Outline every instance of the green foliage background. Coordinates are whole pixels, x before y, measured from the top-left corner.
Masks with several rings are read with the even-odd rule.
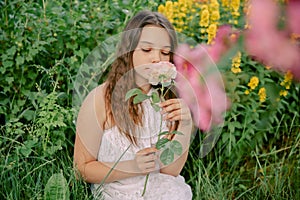
[[[106,39],[121,32],[128,19],[141,9],[155,10],[166,1],[146,1],[140,0],[130,1],[112,0],[108,1],[98,0],[74,1],[42,0],[14,1],[2,0],[0,4],[0,53],[1,57],[0,64],[0,160],[1,180],[0,199],[42,199],[52,195],[50,188],[57,186],[56,188],[64,188],[63,197],[74,199],[91,199],[88,183],[75,179],[72,156],[75,131],[74,117],[78,108],[78,101],[83,98],[89,88],[78,89],[78,82],[84,85],[91,80],[82,78],[85,73],[96,72],[89,66],[82,66],[91,52],[107,54],[98,49]],[[299,199],[300,175],[300,127],[299,112],[300,114],[299,85],[293,82],[288,95],[277,100],[283,76],[265,68],[260,64],[243,54],[241,64],[244,73],[234,74],[226,67],[220,68],[227,78],[228,93],[233,101],[232,108],[226,115],[226,121],[222,128],[220,137],[212,151],[205,158],[200,158],[201,145],[206,135],[198,132],[193,141],[188,161],[182,173],[192,187],[195,199]],[[268,100],[263,104],[259,103],[257,94],[244,95],[249,79],[254,75],[259,77],[261,86],[268,88]],[[201,42],[200,36],[196,34],[198,29],[191,25],[185,34],[190,36],[189,32],[194,32],[195,41]],[[115,46],[108,44],[107,52],[111,52]],[[81,94],[79,100],[74,98],[74,92]],[[90,89],[98,83],[93,79]],[[231,59],[223,65],[230,65]],[[104,56],[103,61],[110,58]],[[105,74],[99,81],[105,79]],[[97,63],[98,67],[104,63]]]

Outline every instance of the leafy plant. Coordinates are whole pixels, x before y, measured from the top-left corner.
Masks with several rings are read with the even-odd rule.
[[[45,187],[44,198],[46,200],[55,200],[57,199],[66,200],[70,199],[69,191],[67,182],[65,178],[62,173],[55,173],[57,174],[53,174],[49,179]]]

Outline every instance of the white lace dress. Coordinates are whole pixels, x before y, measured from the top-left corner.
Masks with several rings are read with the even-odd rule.
[[[180,175],[176,177],[157,172],[150,173],[147,185],[146,193],[142,197],[142,193],[144,186],[146,176],[138,176],[124,179],[110,183],[106,183],[101,186],[98,184],[93,184],[91,188],[94,195],[96,197],[100,190],[101,193],[101,198],[108,200],[176,200],[188,200],[192,199],[192,194],[190,186],[186,184],[184,178]],[[157,142],[157,134],[159,133],[161,116],[160,113],[155,111],[148,100],[143,102],[144,115],[143,122],[144,126],[139,128],[141,135],[140,139],[138,141],[138,147],[131,145],[127,138],[119,133],[117,127],[113,127],[110,129],[104,131],[98,155],[98,160],[104,162],[116,162],[121,157],[120,161],[133,160],[136,152],[144,148],[150,147],[152,141]],[[163,122],[163,130],[166,130],[166,126]],[[125,155],[121,155],[125,152]],[[128,146],[130,146],[127,151]]]

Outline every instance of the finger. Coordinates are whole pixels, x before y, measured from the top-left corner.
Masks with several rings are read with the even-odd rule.
[[[168,100],[161,102],[159,105],[162,107],[168,106],[168,105],[176,103],[178,100],[179,99],[168,99]]]
[[[154,153],[150,153],[152,154],[142,155],[138,155],[136,159],[137,163],[141,165],[144,163],[146,163],[154,161],[157,159],[157,155]]]
[[[191,118],[191,114],[189,108],[185,107],[177,110],[175,110],[171,112],[166,115],[167,118],[172,119],[173,117],[173,120],[184,120],[189,119]]]
[[[149,172],[155,170],[155,166],[156,160],[153,160],[145,162],[139,164],[138,166],[141,171],[144,172]]]
[[[177,110],[176,110],[169,113],[165,116],[164,120],[168,120],[172,121],[181,120],[181,117],[182,113],[181,109]]]
[[[147,169],[154,169],[155,167],[155,161],[151,161],[146,163],[145,162],[144,168]]]
[[[168,112],[172,111],[173,110],[180,109],[181,105],[179,100],[175,99],[170,99],[172,100],[168,100],[160,104],[160,106],[162,109],[162,114]]]
[[[145,148],[137,152],[138,155],[146,155],[157,152],[158,150],[154,147],[147,147],[149,148]]]

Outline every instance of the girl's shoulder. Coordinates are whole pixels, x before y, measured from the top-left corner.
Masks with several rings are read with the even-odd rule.
[[[103,125],[106,119],[105,95],[105,83],[104,83],[91,90],[87,95],[82,103],[78,116],[79,119],[83,119],[80,121],[82,122],[86,120],[90,122],[85,122],[87,123],[91,123],[92,119],[95,119],[102,130],[102,125]]]
[[[82,104],[82,106],[87,105],[90,107],[92,107],[98,110],[99,109],[105,109],[105,91],[106,83],[104,83],[91,90],[85,98]]]
[[[104,103],[105,101],[105,94],[106,86],[106,82],[103,83],[92,90],[93,93],[94,91],[94,97],[97,102],[101,101],[101,103]]]
[[[98,120],[101,125],[105,124],[107,118],[106,115],[107,111],[106,113],[105,92],[106,88],[106,84],[105,82],[103,83],[94,89],[94,98],[95,112]]]

